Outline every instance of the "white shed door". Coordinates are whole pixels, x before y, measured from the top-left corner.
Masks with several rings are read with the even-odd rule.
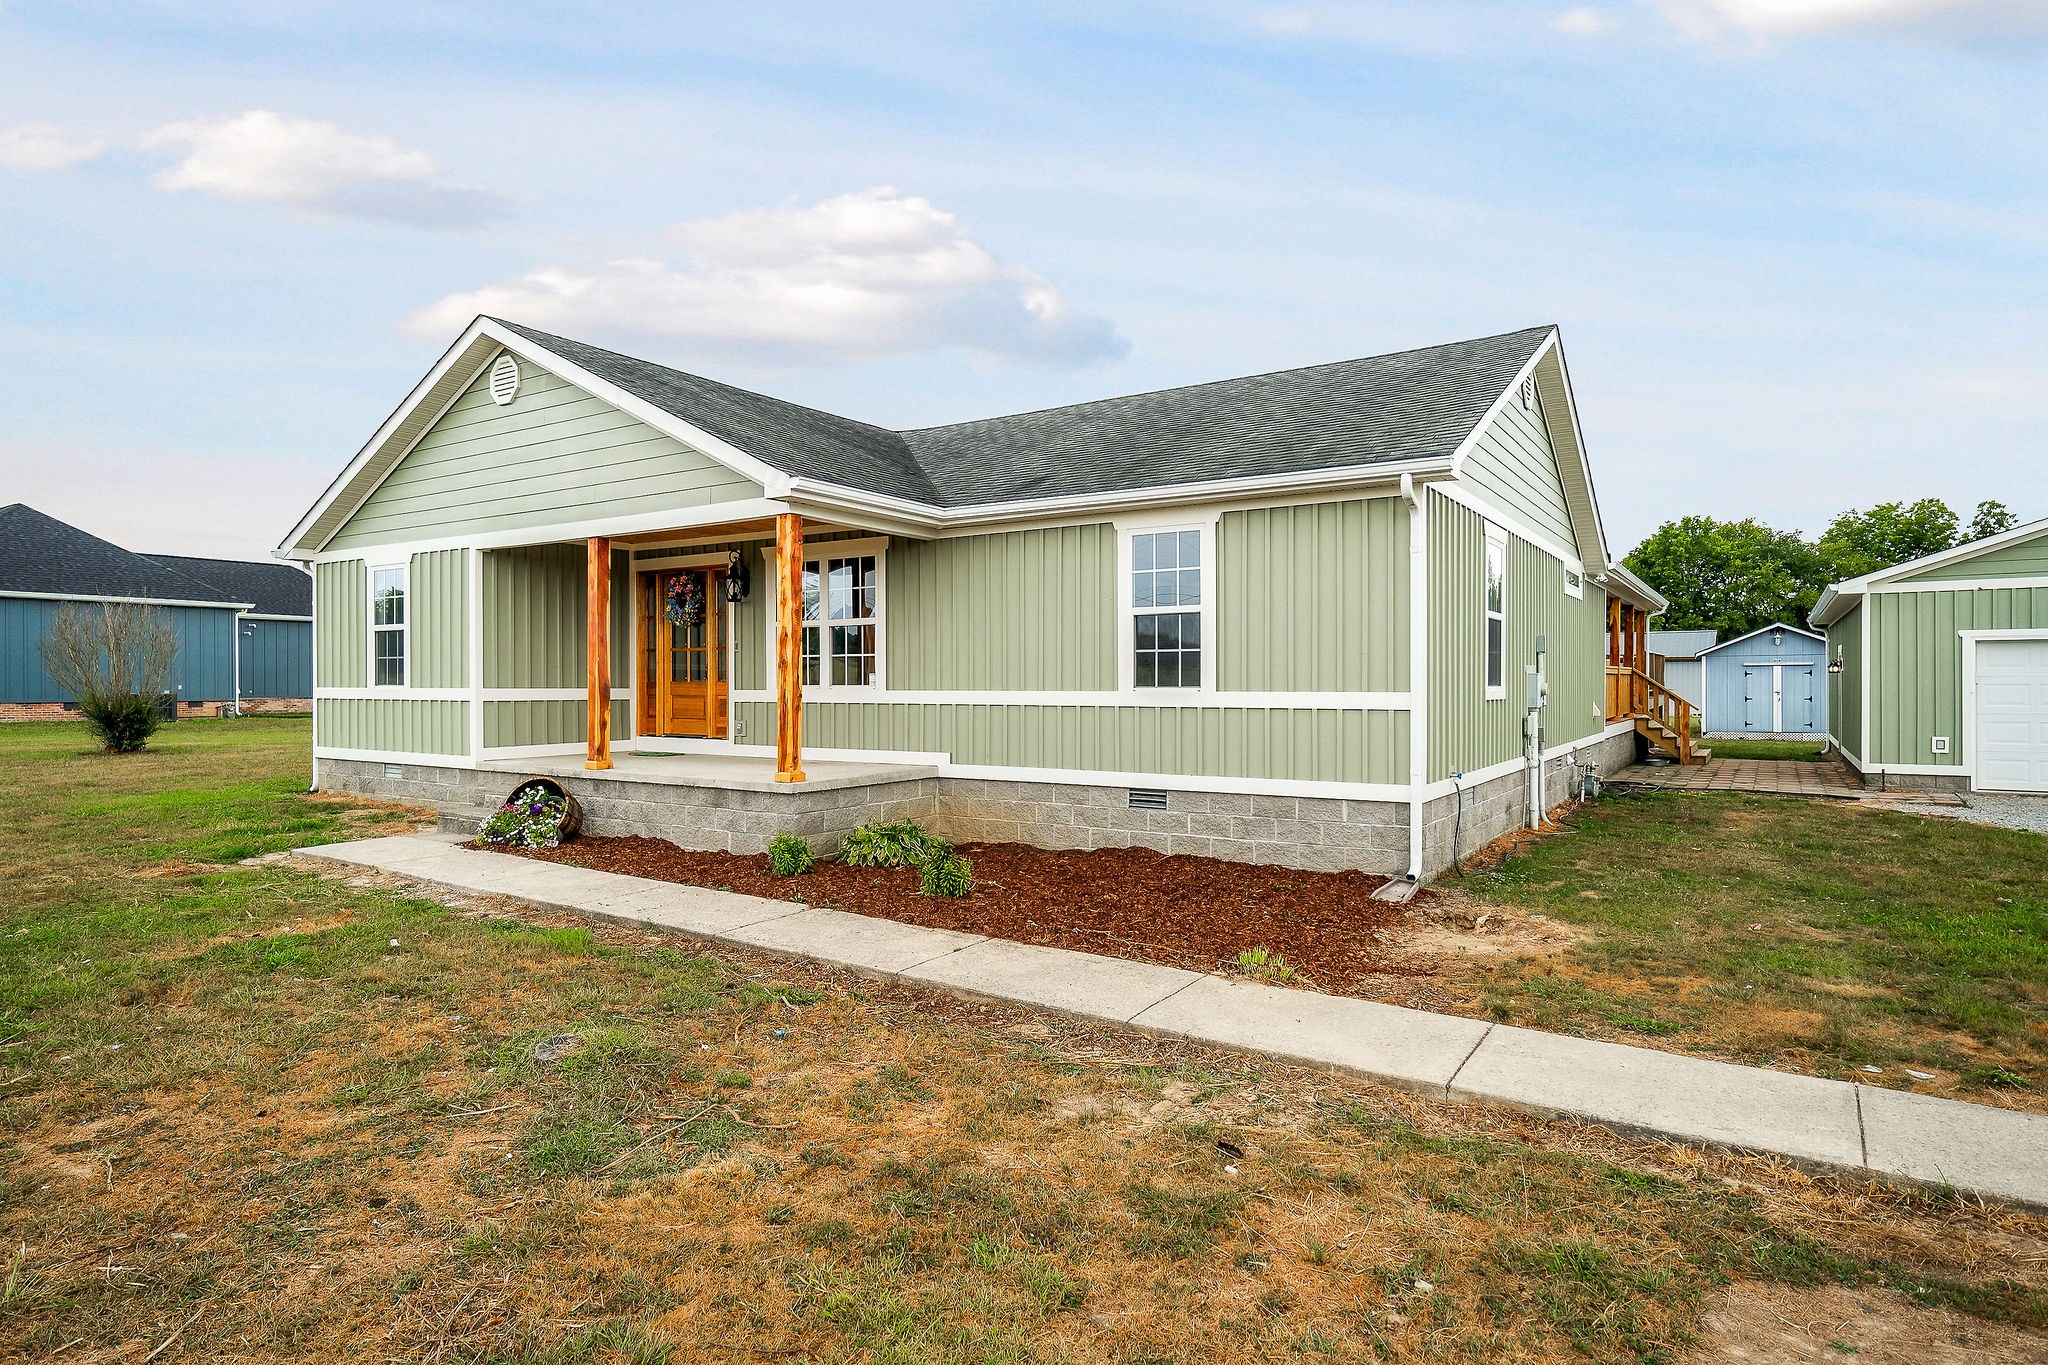
[[[1990,790],[2048,792],[2048,640],[1978,642],[1976,646],[1976,763],[1975,786]]]

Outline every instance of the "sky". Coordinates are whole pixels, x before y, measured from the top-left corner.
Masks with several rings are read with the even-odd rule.
[[[1995,497],[2029,520],[2048,511],[2048,0],[1397,0],[1357,4],[1176,2],[550,5],[452,0],[0,0],[0,492],[139,551],[264,557],[478,310],[892,427],[919,426],[1396,350],[1543,324],[1560,325],[1610,542],[1618,552],[1678,515],[1750,516],[1815,535],[1841,509],[1936,495],[1962,510]]]

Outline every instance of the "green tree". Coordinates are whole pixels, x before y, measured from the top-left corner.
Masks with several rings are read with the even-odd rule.
[[[1722,521],[1702,515],[1667,523],[1625,557],[1625,565],[1671,603],[1657,624],[1666,629],[1715,629],[1724,640],[1778,621],[1803,625],[1827,578],[1827,566],[1818,551],[1795,533],[1779,532],[1753,519]]]
[[[1818,548],[1826,560],[1828,576],[1836,580],[1852,578],[1945,550],[1961,542],[1959,516],[1940,498],[1924,498],[1909,505],[1898,502],[1882,504],[1865,511],[1849,510],[1836,518],[1818,540]]]
[[[1959,543],[1974,543],[2013,529],[2019,524],[2019,518],[2001,503],[1995,500],[1984,500],[1977,505],[1974,516]]]

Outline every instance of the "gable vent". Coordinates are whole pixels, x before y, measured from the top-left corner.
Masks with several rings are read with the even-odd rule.
[[[1167,792],[1159,790],[1129,789],[1129,808],[1139,810],[1166,810],[1168,806]]]
[[[493,363],[489,374],[488,389],[492,401],[501,407],[510,404],[516,396],[521,383],[521,372],[516,358],[508,352],[502,352]]]

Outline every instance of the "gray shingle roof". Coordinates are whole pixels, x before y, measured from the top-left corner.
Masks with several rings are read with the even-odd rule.
[[[283,616],[312,616],[312,576],[293,565],[275,562],[229,560],[173,555],[145,554],[145,558],[210,585],[233,601],[251,603],[256,614]]]
[[[1715,645],[1718,637],[1714,629],[1697,629],[1693,630],[1651,630],[1647,632],[1648,647],[1651,652],[1670,658],[1693,658]]]
[[[135,598],[226,603],[244,601],[175,567],[128,551],[20,503],[0,507],[0,591],[52,594],[85,598]]]
[[[786,473],[948,508],[1370,465],[1452,455],[1553,329],[1541,327],[1434,347],[897,433],[499,320],[510,329],[678,418],[691,422]]]

